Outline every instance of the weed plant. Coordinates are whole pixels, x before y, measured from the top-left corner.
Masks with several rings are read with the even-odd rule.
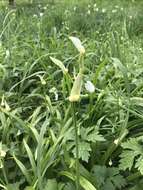
[[[143,184],[143,130],[142,126],[143,120],[143,70],[142,11],[142,1],[133,0],[121,1],[117,0],[111,1],[104,0],[100,1],[80,0],[35,1],[32,5],[28,1],[18,2],[15,8],[7,7],[4,1],[0,6],[0,189],[9,190],[129,190],[142,190]],[[81,49],[86,51],[81,53]]]

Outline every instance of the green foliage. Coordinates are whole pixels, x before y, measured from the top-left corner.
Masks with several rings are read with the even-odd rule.
[[[118,168],[112,167],[113,168],[108,167],[108,168],[104,166],[95,165],[92,170],[92,172],[97,181],[98,187],[98,189],[105,190],[112,189],[110,190],[122,189],[126,184],[126,182],[124,178],[120,173]]]
[[[123,151],[121,155],[119,156],[121,157],[120,162],[119,168],[123,170],[129,169],[130,170],[131,170],[133,166],[139,170],[142,175],[143,175],[143,151],[142,144],[143,140],[142,137],[138,137],[140,138],[131,138],[126,142],[122,143]]]
[[[78,140],[80,189],[101,190],[141,190],[143,185],[142,177],[143,173],[143,130],[142,126],[143,118],[143,65],[143,55],[142,24],[143,20],[142,11],[143,2],[130,0],[122,1],[118,0],[112,1],[102,0],[59,0],[33,0],[33,5],[27,0],[22,1],[16,0],[16,8],[7,7],[7,1],[0,1],[0,124],[0,189],[9,190],[54,190],[75,190],[76,170],[76,147],[73,114],[69,98],[73,83],[79,71],[83,74],[79,81],[80,85],[76,85],[76,91],[80,97],[75,107],[75,114]],[[90,92],[90,85],[86,88],[85,84],[92,84],[94,90]],[[84,68],[82,59],[77,51],[84,56]],[[79,37],[80,41],[72,37]],[[73,43],[77,49],[73,48]]]

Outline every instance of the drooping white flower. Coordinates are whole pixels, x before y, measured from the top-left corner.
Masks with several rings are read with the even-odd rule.
[[[91,81],[87,81],[85,84],[85,88],[89,93],[93,93],[95,91],[95,87],[93,83]]]
[[[85,49],[81,42],[79,38],[71,36],[69,38],[77,49],[80,53],[80,54],[84,54],[85,53]]]

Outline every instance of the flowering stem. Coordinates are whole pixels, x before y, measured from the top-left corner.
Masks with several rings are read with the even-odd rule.
[[[76,116],[75,105],[77,103],[73,102],[72,103],[73,118],[73,122],[75,131],[75,139],[76,153],[76,190],[79,190],[79,149],[78,145],[79,141],[78,134],[78,128],[76,120]]]

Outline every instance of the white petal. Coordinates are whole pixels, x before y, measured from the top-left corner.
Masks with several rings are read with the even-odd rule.
[[[74,37],[70,36],[72,37],[69,37],[69,38],[77,49],[81,54],[84,54],[85,53],[85,49],[81,42],[78,38]]]
[[[95,87],[93,83],[91,81],[87,81],[85,84],[86,91],[87,90],[89,93],[93,93],[95,91]]]

